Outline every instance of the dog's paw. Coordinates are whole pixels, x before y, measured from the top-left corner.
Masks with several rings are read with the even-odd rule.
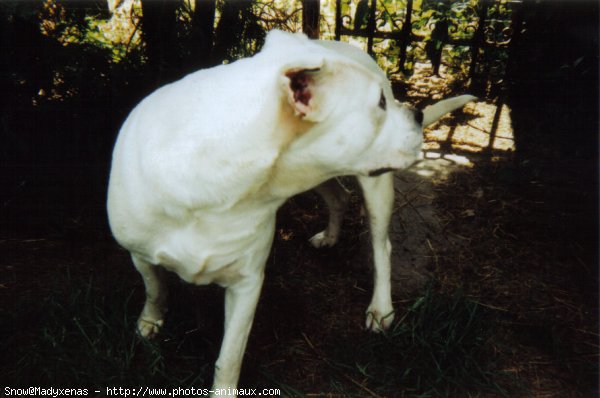
[[[386,310],[382,311],[371,307],[368,307],[366,314],[366,328],[371,331],[377,333],[388,329],[391,325],[394,319],[395,315],[393,309]]]
[[[320,232],[315,235],[309,240],[312,246],[316,248],[331,247],[337,243],[338,236],[334,234],[329,234],[326,230]]]
[[[158,320],[148,318],[144,318],[140,317],[137,323],[137,330],[141,337],[148,339],[151,339],[157,335],[162,327],[164,322],[162,319]]]

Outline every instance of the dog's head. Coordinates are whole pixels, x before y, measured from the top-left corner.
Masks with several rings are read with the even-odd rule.
[[[303,35],[272,31],[268,36],[262,53],[272,59],[277,59],[279,70],[279,89],[283,112],[288,112],[287,120],[296,119],[295,130],[287,151],[296,165],[301,166],[302,161],[316,163],[331,176],[344,174],[367,175],[377,175],[390,170],[406,168],[416,160],[422,146],[422,113],[397,102],[393,97],[390,85],[385,75],[377,65],[366,53],[342,43],[329,43],[310,40]]]

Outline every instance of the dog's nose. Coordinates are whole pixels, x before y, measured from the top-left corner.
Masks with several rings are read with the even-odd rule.
[[[414,112],[414,116],[417,123],[422,124],[424,116],[422,111],[417,109],[415,109]]]

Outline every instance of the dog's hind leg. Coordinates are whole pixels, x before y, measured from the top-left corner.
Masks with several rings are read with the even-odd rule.
[[[143,278],[146,292],[146,298],[144,307],[138,320],[137,327],[138,331],[142,337],[151,338],[158,333],[164,322],[164,317],[166,310],[166,304],[167,292],[163,278],[163,274],[164,270],[158,266],[149,263],[132,254],[132,259],[136,268]]]
[[[333,246],[338,240],[343,219],[344,214],[349,200],[350,194],[342,184],[335,178],[326,181],[315,188],[316,192],[320,194],[324,200],[329,210],[329,215],[328,224],[325,230],[318,233],[310,239],[311,244],[316,248]]]
[[[390,326],[394,318],[394,313],[391,296],[391,244],[389,238],[389,227],[393,208],[394,198],[393,173],[387,173],[377,177],[357,177],[361,186],[366,206],[368,212],[374,258],[374,288],[372,300],[367,310],[366,327],[373,331],[379,331]]]

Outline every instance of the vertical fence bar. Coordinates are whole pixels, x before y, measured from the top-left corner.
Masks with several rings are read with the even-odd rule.
[[[478,27],[473,38],[473,41],[471,49],[471,63],[469,73],[469,78],[473,79],[475,75],[477,63],[478,63],[479,53],[480,48],[483,46],[484,40],[485,30],[485,26],[489,4],[489,0],[480,0],[479,3],[478,23]]]
[[[411,41],[412,35],[412,18],[413,4],[413,0],[407,0],[407,6],[406,13],[401,35],[400,52],[399,62],[398,66],[401,71],[405,71],[405,65],[407,54],[407,49],[408,45]]]
[[[304,33],[309,37],[314,39],[318,39],[320,35],[320,0],[302,0],[302,28]]]
[[[376,12],[377,0],[371,0],[369,16],[367,27],[367,52],[371,55],[373,55],[373,42],[375,30],[375,22]]]
[[[506,62],[505,73],[504,72],[505,77],[508,76],[513,76],[515,71],[515,66],[517,61],[516,54],[520,43],[520,39],[523,27],[524,21],[525,7],[530,4],[521,3],[517,9],[518,10],[513,10],[511,25],[512,31],[511,38],[508,51],[508,58]]]
[[[335,14],[335,39],[336,41],[340,41],[341,37],[341,27],[342,23],[341,12],[341,0],[336,0],[336,6],[335,4],[336,9]]]

